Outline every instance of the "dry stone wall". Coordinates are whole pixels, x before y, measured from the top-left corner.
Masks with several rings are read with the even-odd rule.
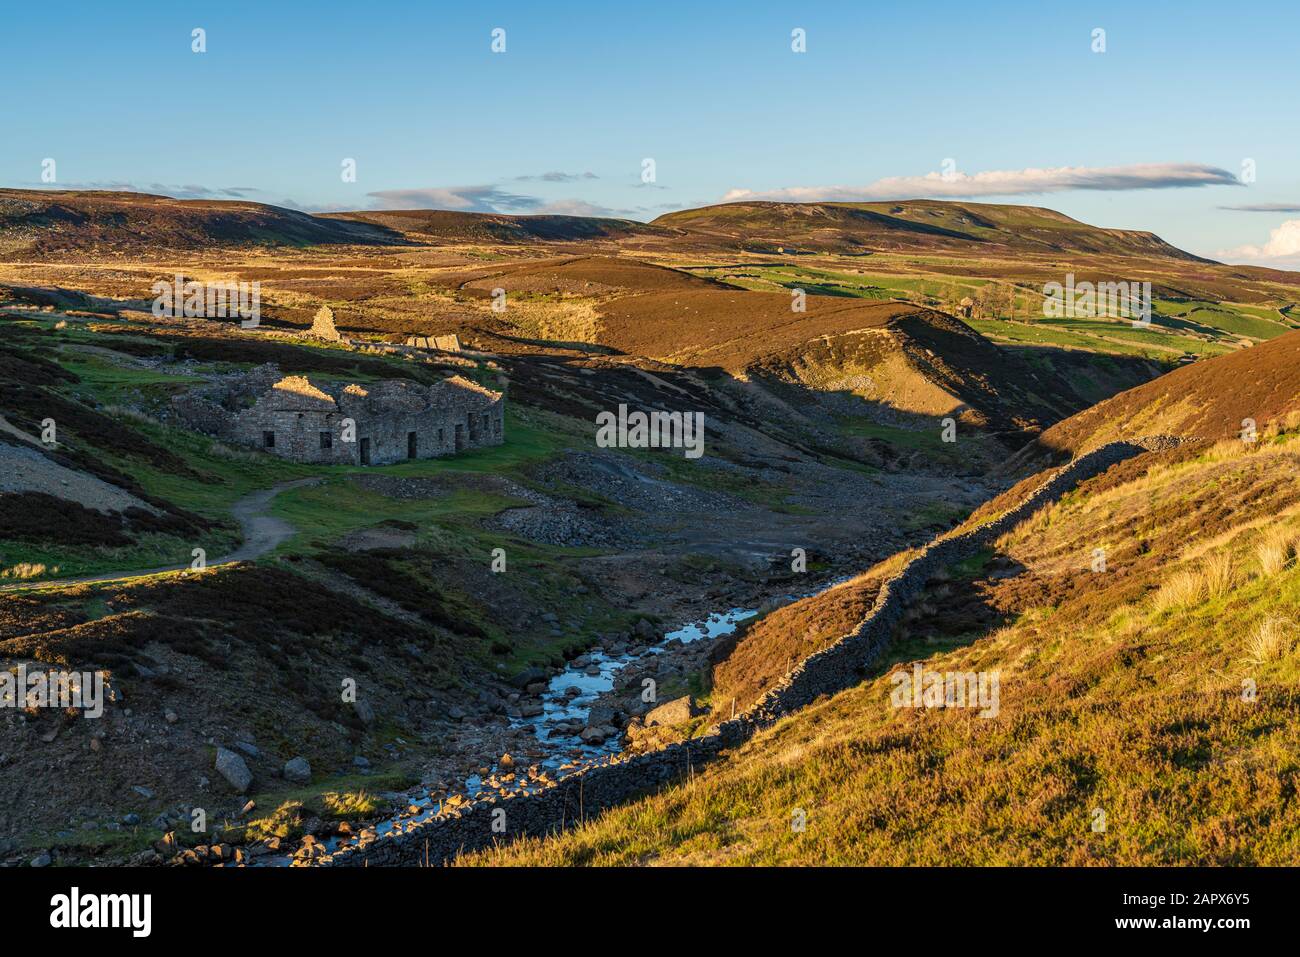
[[[508,797],[486,796],[363,846],[351,846],[316,862],[321,866],[417,866],[442,864],[461,854],[524,836],[551,834],[604,810],[681,779],[722,752],[742,744],[757,731],[823,697],[858,684],[879,658],[902,614],[938,571],[970,556],[1083,481],[1136,454],[1177,444],[1177,439],[1161,436],[1113,443],[1094,450],[1057,469],[1019,505],[983,526],[931,542],[881,588],[872,610],[852,633],[803,661],[746,713],[719,725],[712,733],[638,756],[616,756],[570,774],[545,791]]]

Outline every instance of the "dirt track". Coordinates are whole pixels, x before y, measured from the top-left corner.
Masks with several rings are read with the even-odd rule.
[[[250,561],[268,553],[295,533],[295,529],[286,522],[265,513],[271,502],[281,491],[319,482],[320,478],[310,477],[279,484],[270,488],[255,491],[236,501],[231,507],[231,514],[240,524],[245,541],[234,551],[208,564],[208,569],[242,561]],[[70,578],[16,583],[0,586],[0,593],[65,587],[91,583],[114,582],[189,569],[190,564],[177,564],[167,566],[123,572],[115,572]]]

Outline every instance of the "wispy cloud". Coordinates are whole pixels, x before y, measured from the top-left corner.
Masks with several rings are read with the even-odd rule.
[[[485,213],[583,216],[592,217],[635,218],[645,215],[646,209],[616,209],[578,198],[548,199],[514,192],[495,185],[468,186],[434,187],[376,191],[367,194],[372,200],[371,209],[430,209]]]
[[[1300,204],[1276,203],[1264,203],[1260,204],[1228,205],[1217,207],[1222,210],[1271,213],[1300,213]]]
[[[434,187],[375,191],[367,194],[372,200],[371,209],[435,209],[470,212],[527,213],[536,211],[545,202],[537,197],[512,192],[495,185],[475,185],[469,186]]]
[[[515,181],[538,181],[552,183],[563,183],[599,179],[597,175],[591,172],[575,173],[570,173],[558,171],[551,171],[539,174],[515,176]]]
[[[1066,167],[945,174],[934,172],[919,176],[889,177],[864,186],[799,186],[767,191],[732,189],[723,198],[724,202],[744,200],[773,200],[795,202],[847,202],[893,200],[912,198],[965,198],[1050,193],[1077,190],[1114,191],[1144,189],[1184,188],[1218,185],[1241,185],[1236,177],[1225,169],[1201,164],[1161,163],[1108,167]]]

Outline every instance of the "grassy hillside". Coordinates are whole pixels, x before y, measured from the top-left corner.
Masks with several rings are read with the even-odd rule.
[[[560,215],[513,215],[416,209],[364,211],[324,214],[323,219],[372,224],[398,232],[412,241],[506,244],[510,245],[540,242],[572,242],[655,234],[659,231],[633,220]]]
[[[297,211],[248,201],[177,200],[167,197],[116,191],[57,191],[0,189],[0,257],[11,259],[56,257],[61,259],[143,253],[152,250],[199,250],[216,247],[296,247],[324,244],[385,244],[395,241],[397,234],[375,225],[326,220]]]
[[[1293,746],[1300,724],[1300,407],[1287,338],[1253,350],[1259,373],[1251,386],[1278,400],[1260,408],[1260,435],[1251,443],[1226,433],[1120,463],[1026,520],[977,557],[936,576],[896,630],[887,657],[860,685],[782,721],[691,779],[548,840],[527,842],[471,858],[473,864],[1288,864],[1300,859],[1300,755]],[[789,666],[851,625],[891,566],[885,565],[827,593],[770,615],[753,625],[712,675],[714,708],[744,707]],[[894,672],[996,674],[1000,693],[995,715],[972,708],[896,707]],[[1165,426],[1212,433],[1254,400],[1219,387],[1239,361],[1235,355],[1189,368],[1174,381],[1183,395],[1197,397],[1197,416],[1161,420]],[[1165,378],[1108,402],[1114,429],[1124,435],[1151,424],[1133,395],[1169,386]],[[991,515],[1041,479],[1034,478],[981,511]],[[1069,418],[1057,428],[1067,434],[1105,409]]]
[[[1283,864],[1300,859],[1300,759],[1292,744],[1300,730],[1300,658],[1293,625],[1300,610],[1300,573],[1294,558],[1300,534],[1300,442],[1292,435],[1263,447],[1228,444],[1191,460],[1167,465],[1148,455],[1142,474],[1107,489],[1105,477],[1006,536],[980,568],[953,569],[950,580],[931,584],[928,611],[900,634],[889,664],[867,682],[784,721],[689,782],[598,818],[568,835],[475,857],[473,863],[512,864]],[[926,670],[1000,672],[1001,701],[998,716],[985,719],[972,710],[893,708],[890,671],[920,661]],[[1109,548],[1107,572],[1089,570],[1094,547]],[[1003,622],[990,629],[971,610],[986,606]],[[806,831],[791,829],[798,808],[806,814]],[[1105,814],[1105,831],[1093,830],[1099,810]]]
[[[679,229],[691,237],[753,251],[811,251],[848,253],[885,250],[935,251],[977,246],[1035,252],[1061,252],[1158,257],[1205,262],[1146,232],[1100,228],[1081,223],[1055,211],[1036,207],[926,200],[885,203],[824,203],[736,202],[665,214],[652,222],[655,226]]]
[[[1182,367],[1148,383],[1119,394],[1048,429],[1032,446],[1026,448],[1018,461],[1039,462],[1047,455],[1076,454],[1121,437],[1151,434],[1169,434],[1189,439],[1216,440],[1240,435],[1253,424],[1258,433],[1296,408],[1297,390],[1293,374],[1300,359],[1300,332],[1292,332],[1270,342],[1208,362]]]

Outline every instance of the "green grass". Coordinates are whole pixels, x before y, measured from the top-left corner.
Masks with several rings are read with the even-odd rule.
[[[345,476],[333,476],[321,484],[285,490],[276,497],[270,509],[271,514],[288,522],[298,530],[296,534],[277,548],[274,555],[308,554],[353,532],[390,520],[400,520],[418,525],[417,542],[429,540],[439,522],[449,518],[482,518],[519,503],[506,497],[460,489],[431,499],[400,500],[367,490]]]
[[[194,547],[204,548],[210,560],[232,551],[239,541],[238,534],[230,530],[217,529],[192,539],[154,533],[140,534],[129,546],[62,546],[56,543],[34,543],[0,540],[0,569],[10,568],[20,562],[45,565],[47,572],[31,581],[92,575],[122,570],[157,568],[191,563]],[[0,585],[18,583],[18,578],[0,578]]]
[[[933,429],[915,430],[881,424],[870,418],[842,416],[838,424],[843,433],[854,437],[879,439],[901,448],[923,451],[934,456],[956,459],[960,458],[953,443],[943,443],[937,418]]]

